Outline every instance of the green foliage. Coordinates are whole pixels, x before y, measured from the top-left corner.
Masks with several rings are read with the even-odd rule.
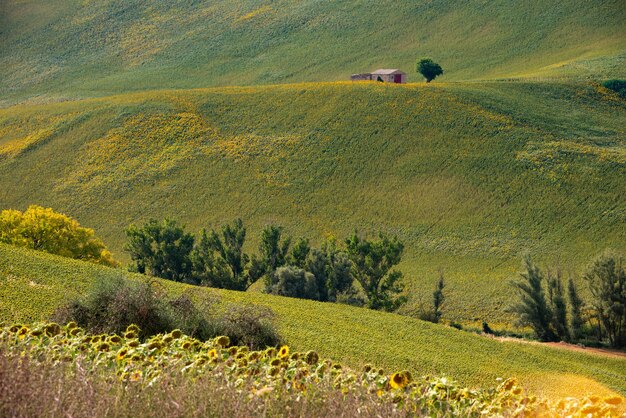
[[[81,227],[77,221],[65,215],[55,212],[50,208],[45,208],[36,205],[32,205],[24,212],[16,210],[3,210],[0,214],[0,242],[68,257],[110,266],[117,266],[116,262],[101,240],[97,237],[92,229]]]
[[[306,299],[319,300],[319,295],[315,276],[309,272],[299,268],[291,266],[286,266],[277,268],[272,274],[274,283],[270,293],[283,296]]]
[[[308,258],[311,251],[311,247],[308,239],[304,238],[300,238],[294,245],[288,258],[288,264],[300,268],[304,268]]]
[[[436,319],[436,324],[440,321],[442,314],[441,309],[442,309],[445,298],[443,291],[445,286],[443,273],[441,272],[435,291],[433,293],[433,305],[434,315]]]
[[[224,225],[221,232],[221,236],[213,229],[209,235],[203,230],[199,241],[193,251],[192,255],[194,274],[196,281],[209,286],[234,290],[246,290],[256,278],[250,276],[249,271],[245,271],[251,258],[242,251],[246,237],[246,230],[241,219],[237,219],[230,225]]]
[[[534,264],[529,255],[524,259],[525,272],[521,274],[522,280],[512,283],[518,292],[519,298],[519,302],[511,306],[510,310],[518,315],[518,324],[532,327],[537,337],[543,341],[553,341],[557,338],[552,328],[553,318],[553,313],[546,299],[543,284],[545,279],[539,267]]]
[[[568,298],[570,310],[570,333],[573,340],[578,340],[583,337],[583,333],[584,321],[582,315],[582,310],[584,306],[584,302],[579,295],[577,288],[571,276],[568,282]]]
[[[547,276],[548,298],[552,314],[552,326],[558,339],[566,341],[570,341],[570,338],[567,315],[567,305],[560,270],[557,270],[556,275],[552,275],[549,271]]]
[[[265,277],[266,290],[270,293],[275,283],[275,279],[273,273],[277,268],[285,265],[288,259],[289,252],[289,248],[291,244],[291,238],[282,239],[282,234],[283,228],[275,225],[269,225],[264,228],[261,234],[259,248],[259,256],[258,263],[264,271]]]
[[[362,238],[356,232],[346,240],[346,251],[352,262],[353,277],[358,281],[367,296],[367,306],[371,309],[393,311],[406,302],[406,297],[397,295],[403,291],[403,285],[399,282],[402,278],[402,273],[396,270],[391,270],[394,266],[400,263],[404,247],[403,243],[395,236],[391,238],[380,232],[378,241],[372,241]]]
[[[420,74],[425,78],[427,83],[431,82],[433,80],[438,76],[443,75],[443,70],[439,64],[435,63],[432,59],[428,58],[423,58],[418,60],[416,66],[416,71]]]
[[[183,227],[178,225],[177,221],[166,219],[161,222],[151,219],[142,228],[132,224],[124,230],[128,240],[125,249],[130,255],[135,264],[132,266],[134,271],[174,281],[183,281],[191,278],[192,264],[190,257],[194,242],[194,236],[185,232]]]
[[[278,297],[261,293],[231,291],[196,287],[165,280],[157,280],[172,299],[195,288],[194,294],[220,297],[219,306],[254,304],[271,308],[276,315],[275,322],[280,334],[293,350],[317,350],[322,356],[332,358],[354,368],[361,368],[365,359],[388,370],[408,370],[415,375],[444,375],[470,387],[487,386],[500,376],[517,376],[522,384],[534,393],[550,396],[583,396],[590,393],[606,396],[612,394],[610,388],[625,396],[622,377],[626,361],[618,357],[609,357],[536,345],[497,341],[403,316],[341,305]],[[67,295],[73,297],[86,294],[96,282],[110,280],[121,273],[117,270],[43,253],[0,244],[0,318],[6,322],[31,322],[47,319],[58,306],[67,303]],[[124,273],[130,278],[142,278],[131,273]]]
[[[626,274],[623,263],[623,256],[611,251],[607,251],[596,258],[588,268],[584,276],[589,286],[592,297],[591,304],[608,338],[610,344],[614,347],[621,347],[626,346]]]
[[[606,88],[612,90],[619,94],[623,97],[626,98],[626,80],[612,79],[613,80],[608,80],[601,84]]]
[[[315,248],[311,251],[305,269],[313,274],[316,280],[318,296],[320,301],[329,301],[333,302],[337,301],[340,295],[346,296],[351,293],[354,280],[351,269],[352,265],[348,256],[346,253],[338,249],[335,241],[331,240],[325,242],[320,249]]]

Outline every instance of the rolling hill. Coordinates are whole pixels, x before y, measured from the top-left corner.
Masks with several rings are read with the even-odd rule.
[[[0,104],[10,104],[28,99],[44,101],[155,89],[345,80],[352,73],[383,67],[404,68],[413,82],[420,80],[414,72],[415,59],[421,56],[431,56],[445,67],[444,79],[449,81],[519,77],[594,78],[626,77],[626,16],[622,0],[481,1],[425,0],[410,2],[360,0],[351,2],[282,0],[276,1],[192,1],[100,0],[96,1],[54,0],[44,2],[32,0],[9,0],[0,4]]]
[[[335,304],[307,301],[260,294],[218,290],[203,288],[202,292],[225,303],[251,303],[270,307],[275,312],[278,329],[294,350],[316,350],[322,355],[356,368],[368,362],[389,370],[409,369],[416,375],[444,375],[458,380],[461,384],[489,386],[499,377],[515,377],[534,393],[550,397],[626,394],[626,358],[583,353],[531,344],[504,342],[402,316]],[[97,280],[105,280],[124,273],[119,270],[0,244],[0,316],[6,322],[43,320],[68,298],[84,292]],[[191,287],[167,281],[159,281],[172,294],[180,294]]]
[[[242,217],[250,230],[249,250],[254,250],[261,228],[268,223],[282,224],[290,235],[310,237],[316,244],[329,235],[342,238],[356,229],[371,236],[380,230],[397,235],[407,244],[403,265],[412,307],[428,301],[439,267],[444,269],[448,285],[445,318],[463,321],[509,322],[512,318],[503,310],[512,298],[508,282],[515,277],[525,252],[542,262],[578,273],[591,258],[607,247],[626,251],[626,199],[626,104],[617,94],[589,83],[481,82],[402,86],[344,82],[143,92],[95,99],[38,105],[19,105],[0,110],[0,207],[24,209],[30,204],[39,204],[66,213],[95,230],[122,261],[128,261],[122,250],[125,226],[152,218],[173,217],[194,232]]]

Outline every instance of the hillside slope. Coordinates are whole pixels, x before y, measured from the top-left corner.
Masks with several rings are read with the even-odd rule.
[[[329,235],[342,238],[356,229],[371,235],[381,230],[397,235],[407,244],[403,266],[413,305],[428,299],[439,268],[444,268],[448,282],[445,318],[502,322],[509,320],[503,309],[512,298],[507,282],[516,276],[522,256],[528,251],[540,261],[579,271],[591,258],[608,246],[624,252],[626,240],[626,103],[603,88],[584,84],[510,83],[460,83],[419,86],[337,83],[155,92],[37,106],[17,106],[0,110],[0,207],[24,209],[30,204],[40,204],[68,214],[98,232],[120,260],[128,260],[122,251],[125,226],[152,218],[174,217],[194,232],[242,217],[249,228],[249,250],[254,250],[261,228],[270,222],[284,225],[290,235],[310,237],[316,244]]]
[[[416,375],[444,375],[457,379],[464,385],[481,386],[493,385],[497,377],[516,377],[535,393],[547,396],[581,396],[591,394],[603,396],[615,393],[626,395],[626,359],[608,357],[534,345],[499,341],[405,317],[337,304],[314,302],[266,295],[199,288],[226,303],[252,303],[268,306],[276,313],[279,330],[291,347],[297,350],[316,349],[322,356],[331,358],[357,368],[368,362],[384,367],[387,371],[409,369]],[[105,280],[124,273],[117,270],[0,244],[0,322],[43,320],[68,298],[85,291],[95,280]],[[169,282],[161,281],[171,294],[178,294],[192,287]]]
[[[411,2],[361,0],[349,2],[297,0],[192,1],[101,0],[95,1],[59,0],[8,0],[0,3],[0,95],[6,104],[34,96],[49,98],[80,97],[158,88],[189,88],[222,85],[266,84],[284,82],[345,80],[352,73],[392,67],[409,71],[411,82],[420,80],[414,72],[415,59],[420,56],[432,56],[444,66],[446,80],[487,79],[524,76],[593,77],[626,77],[626,15],[622,0],[479,1],[425,0]]]

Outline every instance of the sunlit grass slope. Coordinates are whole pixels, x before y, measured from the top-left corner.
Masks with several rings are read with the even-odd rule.
[[[192,1],[101,0],[93,1],[57,0],[8,0],[0,3],[0,96],[7,104],[33,96],[56,97],[87,96],[157,88],[186,88],[222,85],[344,80],[352,73],[382,68],[403,68],[415,81],[414,64],[418,56],[431,56],[443,65],[446,80],[487,79],[524,76],[574,77],[626,77],[626,17],[623,0],[479,1],[432,0],[406,1],[378,0],[343,1],[286,0],[274,1],[244,0]]]
[[[475,386],[493,385],[497,377],[516,377],[535,393],[550,396],[580,396],[591,393],[602,396],[614,393],[626,395],[626,360],[594,354],[581,354],[562,349],[510,342],[503,342],[405,317],[335,304],[314,302],[259,294],[204,289],[200,291],[211,293],[226,303],[251,303],[268,306],[275,312],[278,329],[293,349],[300,350],[315,349],[323,356],[332,358],[354,367],[359,367],[368,362],[383,367],[388,371],[408,369],[418,375],[444,375],[457,379],[463,384]],[[57,306],[69,298],[85,291],[96,281],[108,280],[125,272],[37,252],[0,245],[0,320],[7,322],[40,320],[48,317]],[[174,295],[190,287],[163,281],[163,285]]]
[[[249,250],[254,251],[260,229],[268,223],[282,224],[290,235],[310,237],[316,243],[329,236],[343,238],[356,229],[371,236],[380,230],[397,235],[407,244],[403,265],[412,306],[428,302],[439,267],[444,269],[448,285],[445,318],[467,321],[484,320],[497,323],[511,320],[503,311],[512,298],[508,283],[516,274],[524,254],[530,252],[538,261],[579,269],[606,246],[625,251],[626,238],[626,105],[622,99],[597,86],[581,84],[484,83],[393,86],[350,82],[142,93],[73,102],[33,106],[17,106],[0,110],[0,207],[24,209],[31,203],[52,207],[95,229],[119,259],[126,260],[123,229],[130,224],[168,216],[181,221],[194,232],[242,217],[249,228]]]

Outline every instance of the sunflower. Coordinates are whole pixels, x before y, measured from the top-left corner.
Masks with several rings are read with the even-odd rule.
[[[284,358],[288,357],[289,353],[289,347],[285,345],[281,347],[278,354],[279,354],[279,357]]]
[[[314,351],[308,351],[305,356],[305,359],[308,364],[311,365],[317,364],[319,360],[319,355]]]
[[[140,328],[136,325],[134,324],[132,324],[128,326],[126,330],[128,332],[133,332],[138,333],[140,332]]]
[[[405,387],[409,382],[409,380],[407,376],[404,372],[397,372],[393,374],[392,374],[390,378],[390,386],[395,389],[401,389]]]
[[[126,356],[128,354],[128,350],[127,348],[123,348],[119,350],[116,356],[116,359],[119,361],[123,360]]]
[[[44,333],[44,330],[39,328],[37,329],[35,329],[30,332],[30,335],[35,337],[40,336]]]
[[[273,377],[277,375],[279,375],[278,374],[280,370],[278,367],[270,367],[268,370],[268,374]]]
[[[134,331],[128,331],[124,334],[124,338],[127,339],[133,339],[137,338],[137,333]]]
[[[30,331],[28,327],[24,326],[23,326],[18,330],[17,334],[20,339],[25,338],[26,336]]]
[[[621,397],[617,396],[612,396],[614,397],[609,397],[604,399],[604,402],[611,405],[617,405],[621,404],[623,399]]]
[[[211,358],[217,358],[218,356],[217,350],[216,349],[212,349],[207,353],[210,359]]]
[[[216,344],[222,347],[227,347],[230,343],[230,338],[227,336],[219,336],[214,339],[215,344]]]
[[[82,333],[83,330],[82,329],[78,327],[74,327],[69,331],[69,335],[73,336],[77,336]]]
[[[105,342],[103,342],[97,345],[97,349],[98,351],[107,352],[110,350],[110,345],[107,343]]]
[[[132,381],[138,381],[141,379],[142,375],[142,374],[141,370],[137,370],[132,373],[131,372],[130,379]]]

